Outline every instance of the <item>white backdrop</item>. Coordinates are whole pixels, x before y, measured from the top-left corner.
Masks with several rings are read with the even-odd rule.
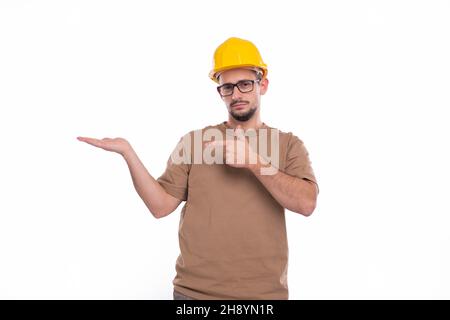
[[[316,211],[308,218],[286,210],[290,253],[289,277],[290,299],[450,299],[449,171],[448,112],[450,105],[450,1],[146,1],[0,1],[0,197],[0,299],[171,299],[176,257],[179,253],[177,236],[180,208],[160,221],[152,217],[134,189],[125,161],[119,155],[76,141],[76,136],[127,138],[155,179],[163,172],[167,159],[181,136],[191,130],[226,120],[227,111],[215,90],[215,84],[207,77],[215,48],[231,35],[254,41],[269,67],[270,88],[262,101],[262,121],[285,131],[292,131],[302,139],[308,149],[321,190]]]

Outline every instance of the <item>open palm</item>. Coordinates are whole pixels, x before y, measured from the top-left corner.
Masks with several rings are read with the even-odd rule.
[[[122,138],[108,138],[98,139],[86,137],[77,137],[78,141],[82,141],[92,145],[103,149],[109,151],[116,152],[123,155],[124,154],[126,150],[130,149],[131,147],[129,143],[126,139]]]

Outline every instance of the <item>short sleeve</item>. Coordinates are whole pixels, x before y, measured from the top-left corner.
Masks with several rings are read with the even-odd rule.
[[[183,201],[187,201],[188,189],[188,179],[190,168],[190,164],[182,161],[174,161],[174,154],[179,155],[180,150],[183,150],[184,155],[186,155],[186,148],[184,147],[183,138],[181,138],[168,160],[165,171],[156,181],[164,188],[166,192],[178,199]]]
[[[318,189],[318,184],[309,158],[309,154],[303,142],[296,136],[292,134],[288,142],[287,147],[286,158],[285,173],[298,178],[308,180],[314,183]]]

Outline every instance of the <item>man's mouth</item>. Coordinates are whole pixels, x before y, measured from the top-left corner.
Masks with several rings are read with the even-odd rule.
[[[230,107],[234,108],[237,107],[235,108],[243,107],[248,103],[236,103],[234,104]]]

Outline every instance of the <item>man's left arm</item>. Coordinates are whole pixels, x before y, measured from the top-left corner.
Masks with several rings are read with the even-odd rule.
[[[233,167],[241,168],[245,168],[251,171],[264,186],[280,205],[294,212],[307,216],[312,214],[316,206],[318,188],[310,166],[307,152],[302,143],[297,137],[293,138],[287,149],[287,163],[285,172],[279,170],[269,163],[251,148],[246,138],[242,133],[240,125],[237,130],[235,134],[236,138],[210,142],[206,144],[209,145],[219,147],[225,146],[225,163]],[[256,164],[250,164],[249,158],[256,159]],[[289,173],[295,174],[296,176],[290,175]]]
[[[265,166],[260,162],[257,164],[249,166],[248,168],[258,179],[278,202],[285,208],[291,211],[307,216],[311,215],[315,209],[318,191],[318,189],[314,182],[296,177],[291,176],[273,167],[269,168],[270,164]],[[263,174],[262,167],[277,173],[273,174]]]

